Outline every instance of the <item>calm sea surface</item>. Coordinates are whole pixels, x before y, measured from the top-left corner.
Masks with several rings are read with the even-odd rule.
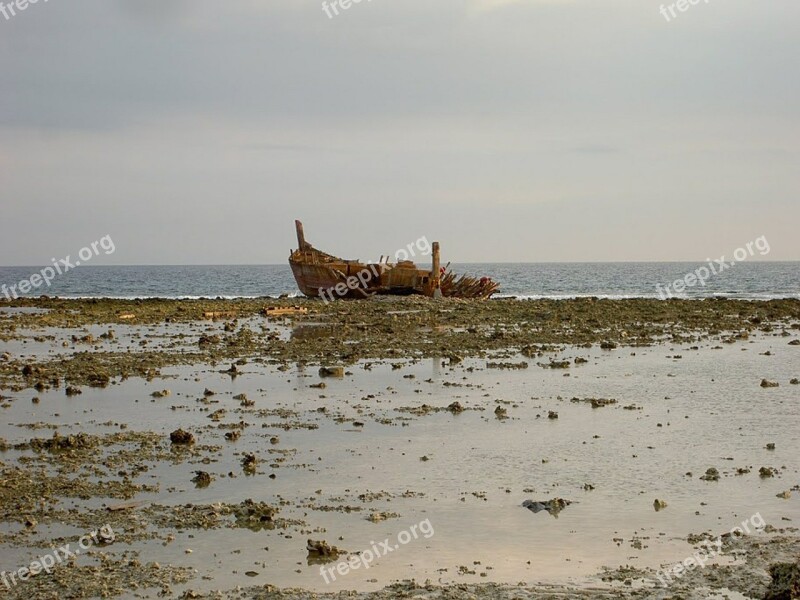
[[[180,266],[87,266],[79,267],[55,279],[49,288],[41,286],[27,296],[96,297],[132,298],[137,297],[249,297],[297,295],[298,291],[288,265]],[[500,296],[560,298],[586,296],[619,298],[632,297],[658,297],[657,285],[664,286],[705,265],[701,263],[486,263],[451,265],[455,272],[491,276],[501,283]],[[800,296],[800,262],[742,262],[710,277],[704,286],[688,287],[684,295],[690,297],[723,297],[765,299]],[[0,267],[0,285],[10,286],[30,277],[40,269],[33,267]],[[0,301],[5,297],[0,290]]]

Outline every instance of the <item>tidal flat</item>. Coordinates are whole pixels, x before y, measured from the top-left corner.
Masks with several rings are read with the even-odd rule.
[[[193,300],[70,300],[43,298],[0,305],[0,571],[14,572],[56,548],[107,525],[114,533],[44,572],[9,585],[0,580],[2,598],[311,598],[474,598],[791,598],[800,556],[800,300],[512,300],[471,301],[385,298],[328,304],[301,299]],[[719,538],[721,550],[703,567],[689,568],[662,584],[663,574]],[[388,539],[390,551],[359,563],[359,559]],[[425,521],[431,534],[402,537]],[[322,543],[340,550],[338,555],[315,550]],[[350,559],[361,568],[335,569]]]

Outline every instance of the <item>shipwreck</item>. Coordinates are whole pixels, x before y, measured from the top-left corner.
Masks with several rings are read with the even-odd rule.
[[[489,277],[458,276],[449,270],[449,263],[443,268],[440,264],[440,250],[438,241],[431,244],[432,262],[431,270],[418,268],[416,264],[408,259],[392,263],[388,257],[381,257],[377,263],[343,259],[318,250],[305,240],[303,224],[295,220],[298,248],[290,252],[289,263],[300,291],[308,297],[318,297],[328,300],[343,298],[362,299],[377,295],[421,295],[431,297],[449,297],[482,299],[489,298],[500,286]]]

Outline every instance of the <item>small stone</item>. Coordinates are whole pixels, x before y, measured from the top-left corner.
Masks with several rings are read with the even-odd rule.
[[[759,476],[762,478],[769,478],[774,476],[777,472],[774,468],[768,467],[761,467],[759,470]]]
[[[344,377],[344,367],[339,366],[333,367],[324,367],[324,366],[319,369],[319,377],[335,377],[340,378]]]
[[[193,435],[189,432],[180,429],[173,431],[170,435],[170,440],[172,444],[179,445],[189,445],[195,443],[195,439]]]
[[[452,402],[447,408],[448,411],[454,414],[458,414],[464,411],[465,410],[461,404],[457,401]]]
[[[208,472],[202,471],[195,471],[196,474],[192,481],[199,488],[208,487],[212,481],[212,476]]]

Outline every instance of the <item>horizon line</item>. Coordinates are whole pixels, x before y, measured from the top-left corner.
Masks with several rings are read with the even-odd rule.
[[[568,265],[591,264],[695,264],[707,262],[702,260],[663,260],[607,261],[598,260],[594,261],[513,261],[509,262],[497,261],[482,261],[478,262],[466,261],[450,261],[450,265]],[[152,267],[231,267],[280,266],[289,268],[288,263],[283,262],[279,263],[193,263],[109,264],[81,264],[79,268]],[[749,263],[800,263],[800,259],[779,259],[753,260],[747,259],[736,264]],[[50,265],[0,265],[0,268],[19,268],[40,269]],[[428,263],[418,263],[423,265]]]

